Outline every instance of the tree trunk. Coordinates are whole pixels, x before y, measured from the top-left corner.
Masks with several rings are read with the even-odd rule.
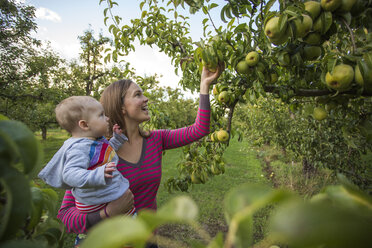
[[[47,136],[47,129],[44,125],[42,128],[41,126],[42,136],[42,140],[46,140]]]
[[[314,174],[316,171],[316,170],[312,163],[308,162],[306,158],[305,157],[302,161],[303,170],[303,174],[306,178],[310,178],[310,176]]]

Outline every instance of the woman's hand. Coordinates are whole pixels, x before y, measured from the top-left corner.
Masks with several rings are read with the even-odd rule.
[[[209,94],[209,88],[212,83],[218,78],[224,69],[224,64],[222,63],[221,65],[220,63],[215,72],[213,72],[209,71],[204,65],[201,76],[200,93],[203,94]]]

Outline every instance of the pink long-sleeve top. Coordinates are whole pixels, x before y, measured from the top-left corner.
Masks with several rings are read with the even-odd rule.
[[[159,130],[151,131],[149,137],[144,139],[140,160],[135,165],[120,158],[117,167],[118,171],[130,181],[130,189],[134,196],[134,204],[138,211],[145,208],[157,210],[156,197],[161,180],[161,171],[162,151],[168,149],[180,147],[191,143],[203,137],[209,133],[210,119],[210,110],[209,95],[200,95],[199,107],[195,123],[187,127],[171,130]],[[69,190],[67,190],[64,197],[57,217],[66,225],[67,232],[84,233],[87,231],[87,215],[78,211],[75,206],[75,199]]]

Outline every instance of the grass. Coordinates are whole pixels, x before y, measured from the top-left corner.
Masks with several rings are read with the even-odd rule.
[[[239,185],[247,182],[264,183],[269,183],[265,178],[261,176],[263,173],[261,169],[260,162],[256,157],[255,152],[251,150],[247,142],[240,143],[233,139],[230,145],[223,156],[227,163],[225,174],[213,177],[204,184],[193,185],[189,193],[175,193],[169,194],[166,190],[163,183],[159,189],[158,197],[157,197],[159,207],[172,197],[186,194],[190,196],[196,203],[199,207],[199,221],[204,229],[213,237],[219,232],[226,232],[228,227],[225,221],[223,209],[224,209],[224,197],[229,190]],[[182,240],[187,242],[191,242],[191,240],[199,238],[195,232],[186,226],[180,225],[168,225],[160,229],[159,234],[171,237],[176,240]],[[163,162],[163,173],[162,182],[164,182],[171,176],[177,173],[175,165],[177,165],[179,149],[175,149],[166,152]],[[255,234],[257,240],[263,237],[264,233],[260,227]],[[266,216],[263,217],[265,220],[258,220],[263,218],[257,214],[257,223],[265,223],[266,221]]]
[[[267,184],[273,187],[283,187],[297,192],[301,195],[311,195],[318,192],[322,187],[333,182],[331,174],[327,171],[322,171],[315,177],[310,179],[302,177],[301,165],[292,161],[286,154],[274,148],[267,146],[259,148],[253,148],[248,141],[239,142],[235,140],[232,140],[224,155],[226,163],[226,169],[225,174],[212,177],[204,184],[193,185],[190,189],[188,193],[177,192],[169,194],[164,184],[169,177],[178,175],[177,165],[180,160],[181,148],[171,150],[167,150],[163,158],[162,177],[162,181],[157,195],[158,207],[160,207],[172,198],[181,195],[188,195],[195,201],[199,208],[199,222],[204,230],[208,232],[212,238],[219,232],[226,233],[228,229],[224,215],[224,196],[233,188],[246,182]],[[161,227],[158,231],[159,235],[181,242],[184,244],[189,244],[201,239],[196,231],[187,226],[178,224],[169,224]],[[48,131],[48,135],[47,140],[41,142],[44,149],[44,163],[50,160],[54,154],[68,137],[66,132],[57,129]],[[255,227],[253,236],[256,243],[263,239],[267,231],[267,221],[273,208],[271,205],[257,212],[254,217],[254,223]],[[65,238],[64,247],[72,247],[75,234],[68,234]],[[64,191],[57,190],[61,201]],[[269,164],[270,171],[267,170]]]

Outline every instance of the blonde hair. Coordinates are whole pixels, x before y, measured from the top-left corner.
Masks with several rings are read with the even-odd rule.
[[[67,98],[63,100],[56,106],[55,111],[57,121],[61,127],[70,133],[72,133],[77,126],[79,125],[79,121],[87,117],[86,115],[89,110],[92,106],[92,102],[93,104],[100,103],[92,97],[88,96],[73,96]]]
[[[124,79],[115,82],[108,86],[103,92],[101,96],[100,101],[103,106],[106,116],[109,117],[109,135],[112,136],[112,129],[114,124],[118,124],[121,128],[126,136],[128,135],[125,124],[124,117],[122,110],[122,108],[124,105],[124,100],[127,92],[131,84],[135,82],[129,79]],[[140,135],[143,137],[148,137],[151,133],[141,130],[143,129],[139,128]]]

